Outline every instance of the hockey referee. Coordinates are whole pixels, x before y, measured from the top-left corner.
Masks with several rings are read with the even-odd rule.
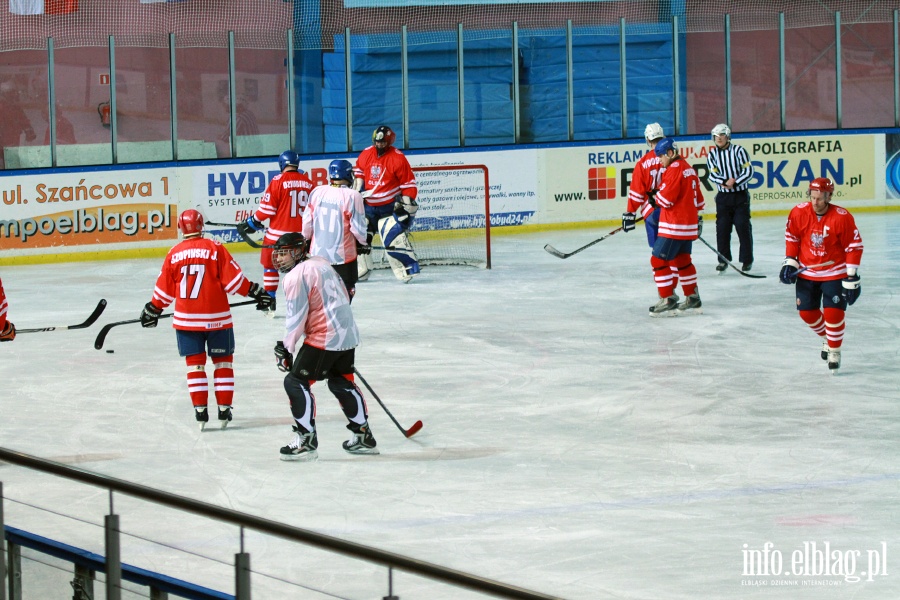
[[[725,124],[717,124],[711,132],[715,147],[710,150],[707,159],[710,180],[716,184],[718,191],[716,197],[716,225],[717,249],[721,255],[731,262],[731,235],[732,227],[736,230],[739,241],[739,258],[743,271],[748,271],[752,268],[753,258],[753,243],[748,186],[753,173],[753,167],[746,151],[742,146],[731,143],[731,128]],[[716,270],[721,274],[728,267],[720,258]]]

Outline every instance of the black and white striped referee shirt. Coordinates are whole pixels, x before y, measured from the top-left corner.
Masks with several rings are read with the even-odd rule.
[[[746,190],[753,173],[753,167],[746,151],[742,146],[730,143],[725,149],[721,149],[717,146],[712,147],[707,158],[707,164],[709,171],[709,180],[715,183],[719,192],[727,193]],[[722,185],[730,178],[735,178],[735,184],[733,188],[727,188]]]

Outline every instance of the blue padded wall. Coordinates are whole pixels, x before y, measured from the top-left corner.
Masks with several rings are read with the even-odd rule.
[[[414,35],[408,44],[410,148],[454,147],[459,145],[456,51],[455,31],[426,34],[432,39],[441,35],[446,41],[416,44]],[[510,33],[497,31],[464,41],[465,99],[465,146],[509,144],[515,143],[512,92],[512,49]],[[574,110],[576,140],[621,138],[621,111],[618,28],[597,27],[576,30],[573,36]],[[567,133],[565,32],[561,29],[533,35],[521,30],[519,36],[520,66],[521,142],[566,141]],[[354,150],[360,150],[371,143],[370,134],[379,124],[390,124],[402,141],[400,35],[353,36],[351,51]],[[660,26],[656,32],[644,24],[639,34],[626,31],[628,137],[640,137],[646,123],[655,121],[670,129],[673,125],[672,78],[672,39],[667,27]],[[324,81],[322,99],[326,151],[346,152],[346,116],[343,37],[335,37],[335,52],[323,54]]]

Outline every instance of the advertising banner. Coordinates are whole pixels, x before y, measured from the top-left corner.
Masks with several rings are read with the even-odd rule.
[[[742,136],[732,141],[747,149],[754,171],[750,184],[752,210],[780,209],[785,210],[803,201],[809,181],[821,176],[832,178],[836,185],[835,197],[843,202],[862,201],[883,198],[883,183],[880,172],[884,161],[884,134],[862,134],[858,135],[832,135],[769,137]],[[541,199],[540,221],[545,223],[608,219],[618,217],[624,209],[635,163],[650,149],[646,144],[613,144],[541,150],[545,189]],[[713,144],[709,140],[676,141],[681,153],[698,173],[709,206],[717,193],[708,178],[707,155]]]
[[[0,197],[3,203],[0,221],[0,253],[6,254],[27,249],[59,251],[63,249],[111,244],[164,242],[177,238],[177,195],[174,190],[174,168],[165,169],[117,170],[95,170],[79,173],[47,173],[0,178]]]
[[[41,172],[0,172],[0,258],[29,254],[167,247],[177,238],[177,213],[189,207],[198,208],[209,223],[206,230],[225,243],[241,241],[233,225],[246,219],[257,207],[271,178],[279,172],[274,158],[256,161],[224,161],[206,164],[171,164],[99,167]],[[429,153],[407,152],[412,167],[437,167],[433,170],[418,170],[420,213],[418,229],[483,228],[484,196],[489,196],[492,227],[616,220],[623,212],[635,163],[650,150],[643,142],[538,148],[511,148]],[[819,176],[831,177],[836,185],[835,198],[845,205],[896,206],[900,197],[900,135],[893,134],[741,135],[733,140],[748,150],[754,171],[750,186],[753,211],[786,211],[804,200],[808,182]],[[712,144],[707,138],[677,141],[681,153],[698,172],[709,212],[713,212],[715,191],[705,163]],[[329,158],[300,161],[315,185],[326,184]]]
[[[436,155],[408,155],[412,167],[440,167],[434,170],[417,171],[419,202],[422,207],[414,229],[457,229],[483,227],[484,179],[481,170],[462,168],[467,165],[487,165],[492,226],[522,225],[531,221],[537,208],[536,150],[523,150],[516,152],[457,153]],[[190,187],[193,206],[201,212],[209,222],[233,224],[246,220],[257,209],[270,179],[279,173],[276,161],[255,163],[210,165],[190,168],[192,183]],[[314,185],[328,184],[327,168],[332,159],[302,160],[299,168],[309,173]],[[223,242],[242,241],[233,227],[210,225],[207,230]]]

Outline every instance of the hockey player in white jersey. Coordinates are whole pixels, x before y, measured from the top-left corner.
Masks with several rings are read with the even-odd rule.
[[[332,266],[344,282],[351,301],[355,293],[355,286],[358,279],[357,254],[369,254],[371,247],[367,245],[364,201],[361,194],[350,187],[354,179],[352,163],[341,159],[330,162],[328,169],[330,184],[317,186],[311,194],[302,219],[302,233],[310,242],[310,255],[324,257]]]
[[[282,460],[316,460],[318,444],[315,422],[316,401],[310,386],[315,381],[326,380],[329,389],[338,400],[347,419],[351,437],[342,446],[350,454],[379,454],[367,420],[368,412],[364,397],[354,381],[355,348],[359,343],[359,333],[350,306],[350,299],[342,280],[324,257],[308,255],[308,240],[300,233],[288,233],[279,238],[273,248],[273,263],[285,276],[283,282],[286,304],[286,321],[284,338],[275,345],[275,354],[278,368],[287,373],[284,382],[294,420],[294,438],[280,450]]]

